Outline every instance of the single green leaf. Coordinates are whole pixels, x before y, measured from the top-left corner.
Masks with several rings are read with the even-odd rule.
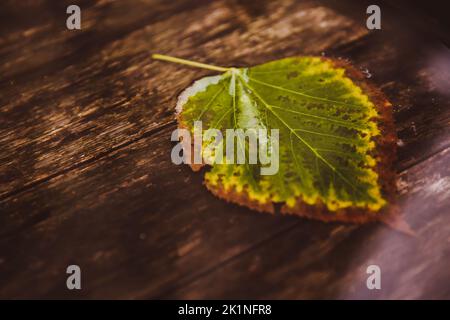
[[[180,127],[187,128],[193,133],[194,121],[202,121],[203,129],[216,128],[222,130],[237,128],[254,128],[279,129],[279,171],[273,175],[260,175],[261,164],[214,164],[205,175],[205,185],[215,194],[230,201],[264,211],[274,212],[274,203],[282,203],[284,212],[301,214],[304,205],[323,208],[327,212],[344,211],[348,209],[376,212],[386,206],[389,196],[385,196],[380,175],[380,165],[390,166],[377,151],[377,139],[381,141],[380,123],[382,119],[379,107],[349,76],[346,68],[337,64],[332,60],[321,57],[296,57],[283,59],[248,68],[225,68],[206,65],[166,56],[154,55],[156,59],[182,63],[223,72],[221,75],[205,77],[197,81],[180,95],[176,108]],[[390,106],[387,101],[381,101],[383,109]]]

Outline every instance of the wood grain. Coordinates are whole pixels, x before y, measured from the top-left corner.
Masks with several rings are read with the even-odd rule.
[[[6,88],[9,100],[2,108],[3,119],[0,143],[4,152],[2,171],[2,183],[0,193],[4,195],[49,177],[51,173],[92,158],[101,153],[133,140],[173,118],[173,108],[177,94],[195,79],[206,74],[201,71],[164,64],[150,60],[151,51],[156,51],[198,59],[201,55],[224,65],[238,64],[247,66],[251,61],[262,62],[278,56],[272,51],[281,41],[284,47],[279,49],[285,55],[298,46],[298,39],[305,39],[302,45],[306,48],[297,53],[316,53],[336,43],[346,43],[366,33],[366,31],[343,17],[337,18],[332,15],[332,11],[288,1],[282,5],[271,5],[272,13],[268,19],[252,21],[244,9],[236,10],[232,3],[210,2],[203,6],[172,15],[163,21],[151,24],[123,39],[112,42],[103,49],[88,56],[82,62],[70,65],[66,68],[43,79],[39,77],[24,84],[14,82]],[[334,21],[324,30],[315,26],[321,21]],[[315,40],[311,35],[320,34],[322,44],[313,46]],[[341,25],[341,31],[334,32],[336,25]],[[291,9],[294,5],[299,7],[296,12]],[[67,30],[58,35],[64,38]],[[276,23],[282,15],[284,21]],[[205,16],[209,19],[198,19]]]
[[[228,297],[277,298],[366,297],[371,298],[450,297],[448,266],[449,231],[447,227],[449,207],[450,85],[450,55],[447,47],[424,31],[388,11],[381,31],[368,32],[363,19],[353,13],[364,6],[351,1],[342,6],[332,1],[261,1],[256,5],[249,1],[82,1],[82,31],[68,31],[65,27],[67,1],[56,2],[40,0],[17,4],[13,1],[4,1],[0,24],[0,265],[0,297],[7,298],[219,298]],[[369,79],[382,89],[394,104],[395,118],[400,139],[398,169],[402,211],[406,219],[418,233],[417,238],[411,238],[380,225],[356,226],[314,222],[278,215],[264,215],[215,199],[202,185],[202,176],[170,162],[170,133],[176,127],[173,110],[178,93],[196,79],[211,73],[153,61],[149,57],[154,51],[215,64],[241,66],[252,65],[287,56],[311,54],[349,59],[357,67],[368,70]],[[365,290],[364,265],[378,262],[386,272],[386,289],[377,295]],[[65,268],[72,263],[80,265],[83,272],[83,290],[76,292],[65,289]]]
[[[450,205],[448,201],[450,194],[450,148],[401,173],[399,179],[401,193],[400,202],[402,210],[417,234],[414,238],[373,224],[360,227],[344,225],[325,226],[314,223],[302,223],[260,246],[221,266],[206,276],[197,279],[188,285],[168,293],[163,297],[181,299],[231,299],[269,299],[275,297],[279,299],[292,299],[296,298],[311,299],[437,299],[450,296],[450,275],[448,271],[450,247]],[[366,268],[373,264],[378,265],[382,273],[382,290],[368,290],[366,286],[367,273]],[[314,235],[311,235],[310,229],[314,229]],[[252,284],[244,287],[242,283]]]

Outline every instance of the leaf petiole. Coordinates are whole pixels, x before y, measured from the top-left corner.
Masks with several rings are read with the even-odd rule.
[[[176,63],[187,65],[200,68],[217,71],[224,72],[231,70],[233,68],[228,68],[211,65],[193,61],[183,59],[165,55],[159,54],[153,54],[152,57],[153,59],[158,60],[166,61]]]

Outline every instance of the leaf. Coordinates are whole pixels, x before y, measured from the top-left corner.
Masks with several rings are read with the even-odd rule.
[[[194,121],[202,121],[203,129],[216,128],[223,131],[234,128],[257,128],[279,129],[279,172],[274,175],[260,175],[261,164],[214,164],[205,175],[205,183],[208,189],[221,198],[261,211],[275,212],[274,203],[282,203],[281,211],[323,220],[337,220],[357,222],[376,220],[385,214],[395,191],[393,173],[391,166],[395,153],[395,135],[389,103],[379,91],[365,83],[362,74],[346,63],[320,57],[295,57],[278,60],[248,68],[229,68],[217,67],[155,54],[155,58],[224,72],[220,75],[205,77],[197,81],[180,95],[176,107],[178,115],[179,126],[193,131]]]

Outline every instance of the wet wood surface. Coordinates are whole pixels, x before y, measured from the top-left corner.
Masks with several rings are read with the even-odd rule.
[[[365,3],[346,1],[241,1],[78,1],[82,11],[82,30],[69,31],[65,26],[67,1],[42,1],[3,1],[0,15],[0,297],[5,298],[431,298],[450,298],[450,54],[444,40],[414,19],[400,18],[395,8],[386,3],[383,9],[382,30],[370,31],[365,28]],[[202,184],[202,175],[170,162],[170,133],[175,129],[174,110],[177,95],[193,81],[212,72],[152,61],[150,53],[162,53],[224,66],[248,66],[288,56],[311,54],[347,59],[366,72],[368,79],[381,88],[393,103],[399,143],[397,163],[399,202],[403,216],[416,233],[414,238],[379,224],[362,225],[328,224],[288,216],[263,214],[221,201],[210,194]],[[66,287],[66,267],[71,264],[80,265],[82,272],[82,291],[69,291]],[[366,267],[372,264],[380,265],[382,273],[382,289],[371,291],[366,288]]]

